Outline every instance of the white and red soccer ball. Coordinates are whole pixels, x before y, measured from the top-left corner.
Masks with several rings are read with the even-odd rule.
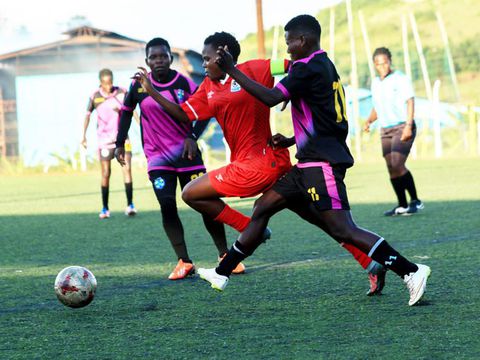
[[[56,295],[60,302],[69,307],[76,308],[87,306],[94,298],[97,285],[94,275],[86,268],[79,266],[69,266],[60,271],[55,280],[55,286],[54,286]]]

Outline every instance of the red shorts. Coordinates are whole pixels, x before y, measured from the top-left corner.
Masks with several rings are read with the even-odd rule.
[[[270,147],[264,158],[251,161],[235,161],[225,166],[215,170],[207,172],[212,187],[221,195],[227,197],[252,197],[260,194],[271,188],[280,177],[288,171],[291,167],[288,151],[276,152],[272,151]]]

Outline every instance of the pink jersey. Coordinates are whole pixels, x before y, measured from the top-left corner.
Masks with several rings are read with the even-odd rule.
[[[117,135],[120,113],[126,92],[126,89],[114,86],[109,94],[104,93],[103,89],[99,88],[90,96],[87,112],[88,116],[95,109],[97,113],[97,127],[98,145],[99,149],[110,149],[115,148],[115,143]]]

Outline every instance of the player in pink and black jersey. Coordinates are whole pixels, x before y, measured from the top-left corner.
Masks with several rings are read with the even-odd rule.
[[[178,258],[178,264],[169,276],[171,280],[182,279],[196,271],[188,253],[184,237],[184,230],[177,211],[176,196],[177,180],[183,189],[188,182],[201,176],[206,173],[201,153],[197,146],[196,141],[208,124],[208,121],[197,121],[193,127],[191,123],[181,123],[173,118],[154,100],[144,90],[139,82],[133,81],[124,102],[118,135],[116,143],[116,156],[121,165],[125,164],[125,150],[124,145],[131,122],[132,112],[138,104],[141,110],[141,131],[143,148],[148,164],[148,172],[155,194],[160,205],[164,229]],[[149,79],[156,90],[169,100],[178,104],[184,103],[196,90],[197,86],[193,81],[176,71],[170,68],[173,59],[168,41],[156,37],[146,44],[146,64],[150,68]],[[203,216],[204,224],[212,237],[220,255],[225,254],[228,249],[223,225],[207,216]]]
[[[111,161],[114,157],[115,143],[118,130],[119,116],[126,92],[124,88],[118,87],[113,85],[113,74],[111,70],[107,69],[102,69],[99,73],[100,85],[91,96],[87,108],[87,112],[84,124],[83,138],[81,143],[86,149],[87,145],[86,134],[89,125],[91,113],[95,110],[97,114],[98,153],[101,164],[102,177],[101,184],[101,190],[103,207],[99,215],[101,219],[110,218],[110,213],[108,204],[109,190],[109,181],[111,173]],[[131,147],[129,142],[127,148],[126,165],[123,169],[123,173],[127,200],[127,207],[124,213],[129,216],[133,216],[137,212],[133,204],[133,191],[131,169]]]
[[[351,214],[344,179],[347,169],[353,165],[353,158],[345,142],[348,132],[344,92],[339,76],[334,65],[320,46],[321,27],[317,20],[309,15],[300,15],[290,20],[284,28],[287,50],[293,61],[288,74],[272,89],[254,81],[234,65],[233,58],[223,46],[218,47],[216,62],[244,89],[268,106],[273,106],[285,100],[291,100],[292,117],[294,128],[294,137],[290,139],[283,136],[274,136],[272,142],[275,147],[287,147],[296,143],[298,163],[256,201],[250,223],[216,269],[199,269],[199,275],[218,290],[223,290],[228,283],[231,272],[239,263],[252,254],[261,243],[261,236],[271,216],[286,208],[295,212],[305,220],[317,226],[339,243],[356,247],[383,266],[403,279],[410,293],[409,306],[415,305],[423,296],[431,269],[425,265],[412,263],[387,243],[383,237],[357,226]]]

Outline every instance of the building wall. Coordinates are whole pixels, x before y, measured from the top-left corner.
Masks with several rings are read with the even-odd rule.
[[[26,166],[47,165],[55,165],[75,155],[79,150],[86,110],[89,97],[98,86],[98,72],[87,72],[85,73],[48,75],[26,76],[17,76],[16,81],[17,115],[19,139],[19,147],[21,158]],[[92,115],[87,135],[88,147],[88,155],[92,158],[97,158],[96,123],[96,116],[95,111]],[[114,73],[114,84],[128,88],[131,82],[132,71],[118,71]],[[135,152],[141,153],[140,133],[138,125],[133,121],[130,132]]]

